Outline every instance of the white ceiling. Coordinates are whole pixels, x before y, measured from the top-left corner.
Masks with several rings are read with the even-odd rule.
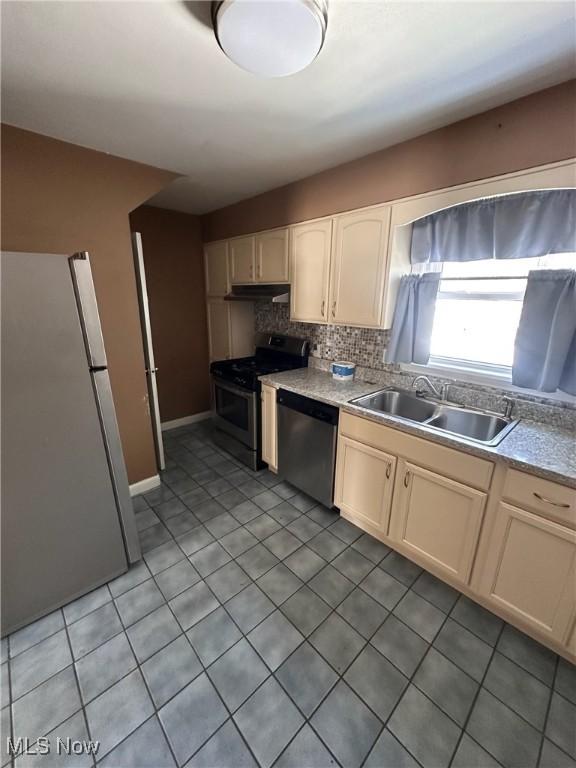
[[[210,3],[152,2],[2,2],[2,119],[7,123],[180,173],[185,176],[153,199],[154,204],[195,213],[206,212],[333,166],[575,76],[574,3],[548,0],[481,2],[411,2],[359,2],[330,0],[327,39],[323,51],[307,70],[285,79],[266,80],[242,71],[223,55],[206,20]]]

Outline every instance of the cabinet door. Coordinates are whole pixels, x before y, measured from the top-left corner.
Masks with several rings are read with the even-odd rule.
[[[576,532],[525,510],[500,502],[496,522],[491,534],[491,543],[480,581],[480,592],[497,605],[556,641],[568,644],[573,620],[576,613]]]
[[[254,306],[253,302],[231,302],[229,308],[230,336],[230,342],[231,346],[230,351],[233,358],[250,356],[255,354],[255,321]]]
[[[249,236],[247,237],[237,238],[229,241],[229,256],[231,276],[231,282],[241,284],[254,282],[255,278],[255,236]]]
[[[412,557],[424,565],[430,564],[464,583],[468,583],[475,553],[486,500],[486,494],[403,460],[399,460],[395,488],[395,498],[389,535]]]
[[[261,394],[262,410],[262,457],[263,461],[267,462],[271,470],[277,471],[277,417],[276,390],[274,387],[263,385]]]
[[[209,352],[210,360],[219,360],[231,358],[231,345],[230,328],[229,303],[221,299],[209,299],[207,301]]]
[[[217,296],[223,296],[227,294],[229,290],[228,255],[228,244],[225,240],[221,242],[207,244],[204,249],[205,261],[206,291],[208,295]]]
[[[328,308],[332,228],[332,219],[294,226],[291,235],[291,319],[305,322],[326,323],[328,318]]]
[[[289,244],[288,229],[275,230],[256,235],[256,281],[263,283],[287,283],[289,279]]]
[[[332,264],[332,276],[330,320],[336,324],[355,325],[366,327],[378,327],[382,325],[382,315],[385,271],[390,217],[390,207],[386,206],[356,213],[351,213],[336,217]]]
[[[335,490],[335,504],[346,513],[387,535],[394,480],[397,458],[340,435],[338,442]]]

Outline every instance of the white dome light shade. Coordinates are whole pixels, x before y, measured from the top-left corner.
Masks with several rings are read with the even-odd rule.
[[[225,0],[214,4],[213,11],[215,34],[222,49],[230,59],[242,68],[255,74],[267,77],[280,77],[294,74],[309,65],[318,54],[323,44],[326,28],[326,6],[324,0]]]

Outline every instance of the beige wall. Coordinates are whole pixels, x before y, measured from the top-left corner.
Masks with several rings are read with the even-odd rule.
[[[209,391],[207,327],[200,217],[150,206],[141,206],[130,214],[131,229],[141,233],[142,237],[155,359],[159,371],[157,377],[161,417],[164,422],[209,410]]]
[[[284,225],[433,190],[568,158],[576,155],[576,79],[416,138],[203,216],[203,237],[208,241]]]
[[[85,249],[90,253],[114,397],[129,478],[131,484],[157,473],[148,406],[141,332],[139,320],[128,216],[129,212],[176,177],[172,173],[83,148],[9,126],[2,125],[1,221],[2,249],[11,251],[67,253]]]

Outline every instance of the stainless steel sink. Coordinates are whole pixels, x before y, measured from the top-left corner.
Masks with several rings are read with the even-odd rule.
[[[405,420],[418,423],[431,430],[451,433],[472,441],[491,446],[498,445],[516,425],[518,421],[497,414],[450,405],[434,399],[418,396],[408,391],[396,389],[387,389],[352,400],[351,403],[375,412],[384,413]]]
[[[436,404],[401,390],[384,390],[376,393],[358,398],[352,402],[373,411],[382,412],[421,423],[435,415],[437,409]]]
[[[428,426],[450,432],[484,444],[493,445],[501,441],[518,422],[499,416],[476,411],[465,410],[447,406],[440,406],[437,414],[427,422]]]

